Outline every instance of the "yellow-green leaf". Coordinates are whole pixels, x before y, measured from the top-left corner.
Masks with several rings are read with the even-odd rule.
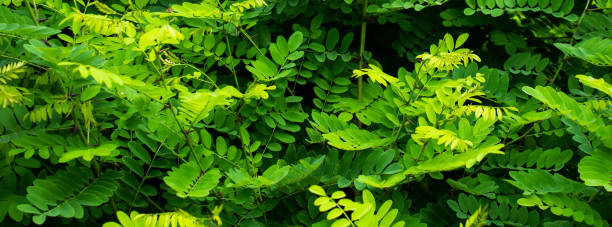
[[[335,208],[331,210],[330,210],[327,215],[327,219],[330,220],[332,220],[340,216],[341,214],[342,216],[343,211],[339,208]]]
[[[314,185],[310,186],[308,190],[312,193],[320,196],[326,196],[326,192],[325,191],[321,186],[317,185]]]

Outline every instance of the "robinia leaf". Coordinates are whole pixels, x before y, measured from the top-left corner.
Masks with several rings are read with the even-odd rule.
[[[326,192],[325,191],[321,186],[317,185],[313,185],[308,188],[308,189],[311,193],[321,196],[326,196]]]
[[[215,168],[204,172],[200,168],[196,162],[193,161],[182,164],[177,168],[176,167],[172,168],[172,171],[168,172],[168,176],[163,178],[164,182],[171,188],[176,191],[176,195],[181,198],[191,197],[198,198],[206,197],[213,188],[218,184],[219,180],[222,176],[219,170]]]
[[[298,49],[302,43],[303,41],[303,36],[302,32],[298,31],[296,31],[289,37],[288,42],[288,48],[290,52],[292,52]]]
[[[100,91],[101,86],[95,85],[94,86],[90,86],[88,87],[81,93],[80,98],[81,101],[86,101],[96,96]]]

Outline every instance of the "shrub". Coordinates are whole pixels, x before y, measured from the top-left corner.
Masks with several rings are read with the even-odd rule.
[[[609,226],[612,184],[612,18],[610,1],[539,0],[349,0],[339,1],[251,0],[239,1],[113,0],[109,1],[3,0],[0,9],[0,185],[0,221],[3,225],[206,226],[485,226],[569,226],[578,225]]]

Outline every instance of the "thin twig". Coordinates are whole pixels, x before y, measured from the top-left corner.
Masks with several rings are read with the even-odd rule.
[[[579,27],[582,22],[590,4],[591,0],[587,0],[587,2],[583,11],[574,29],[574,31],[571,36],[570,45],[574,45],[575,41],[575,35],[578,30]],[[552,78],[548,83],[549,84],[553,84],[556,79],[560,73],[561,69],[563,68],[564,64],[568,57],[566,54],[560,61],[559,66],[555,72],[555,73]]]
[[[364,0],[362,12],[361,34],[360,40],[359,53],[359,62],[358,69],[359,69],[363,68],[364,64],[364,57],[366,36],[367,20],[366,21],[367,14],[368,0]],[[363,79],[361,76],[358,80],[358,98],[360,102],[363,101]]]

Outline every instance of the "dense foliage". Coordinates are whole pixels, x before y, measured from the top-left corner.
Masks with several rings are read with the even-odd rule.
[[[612,0],[263,0],[189,1],[167,0],[0,0],[0,224],[8,226],[24,225],[129,226],[303,226],[610,226],[612,213]]]

